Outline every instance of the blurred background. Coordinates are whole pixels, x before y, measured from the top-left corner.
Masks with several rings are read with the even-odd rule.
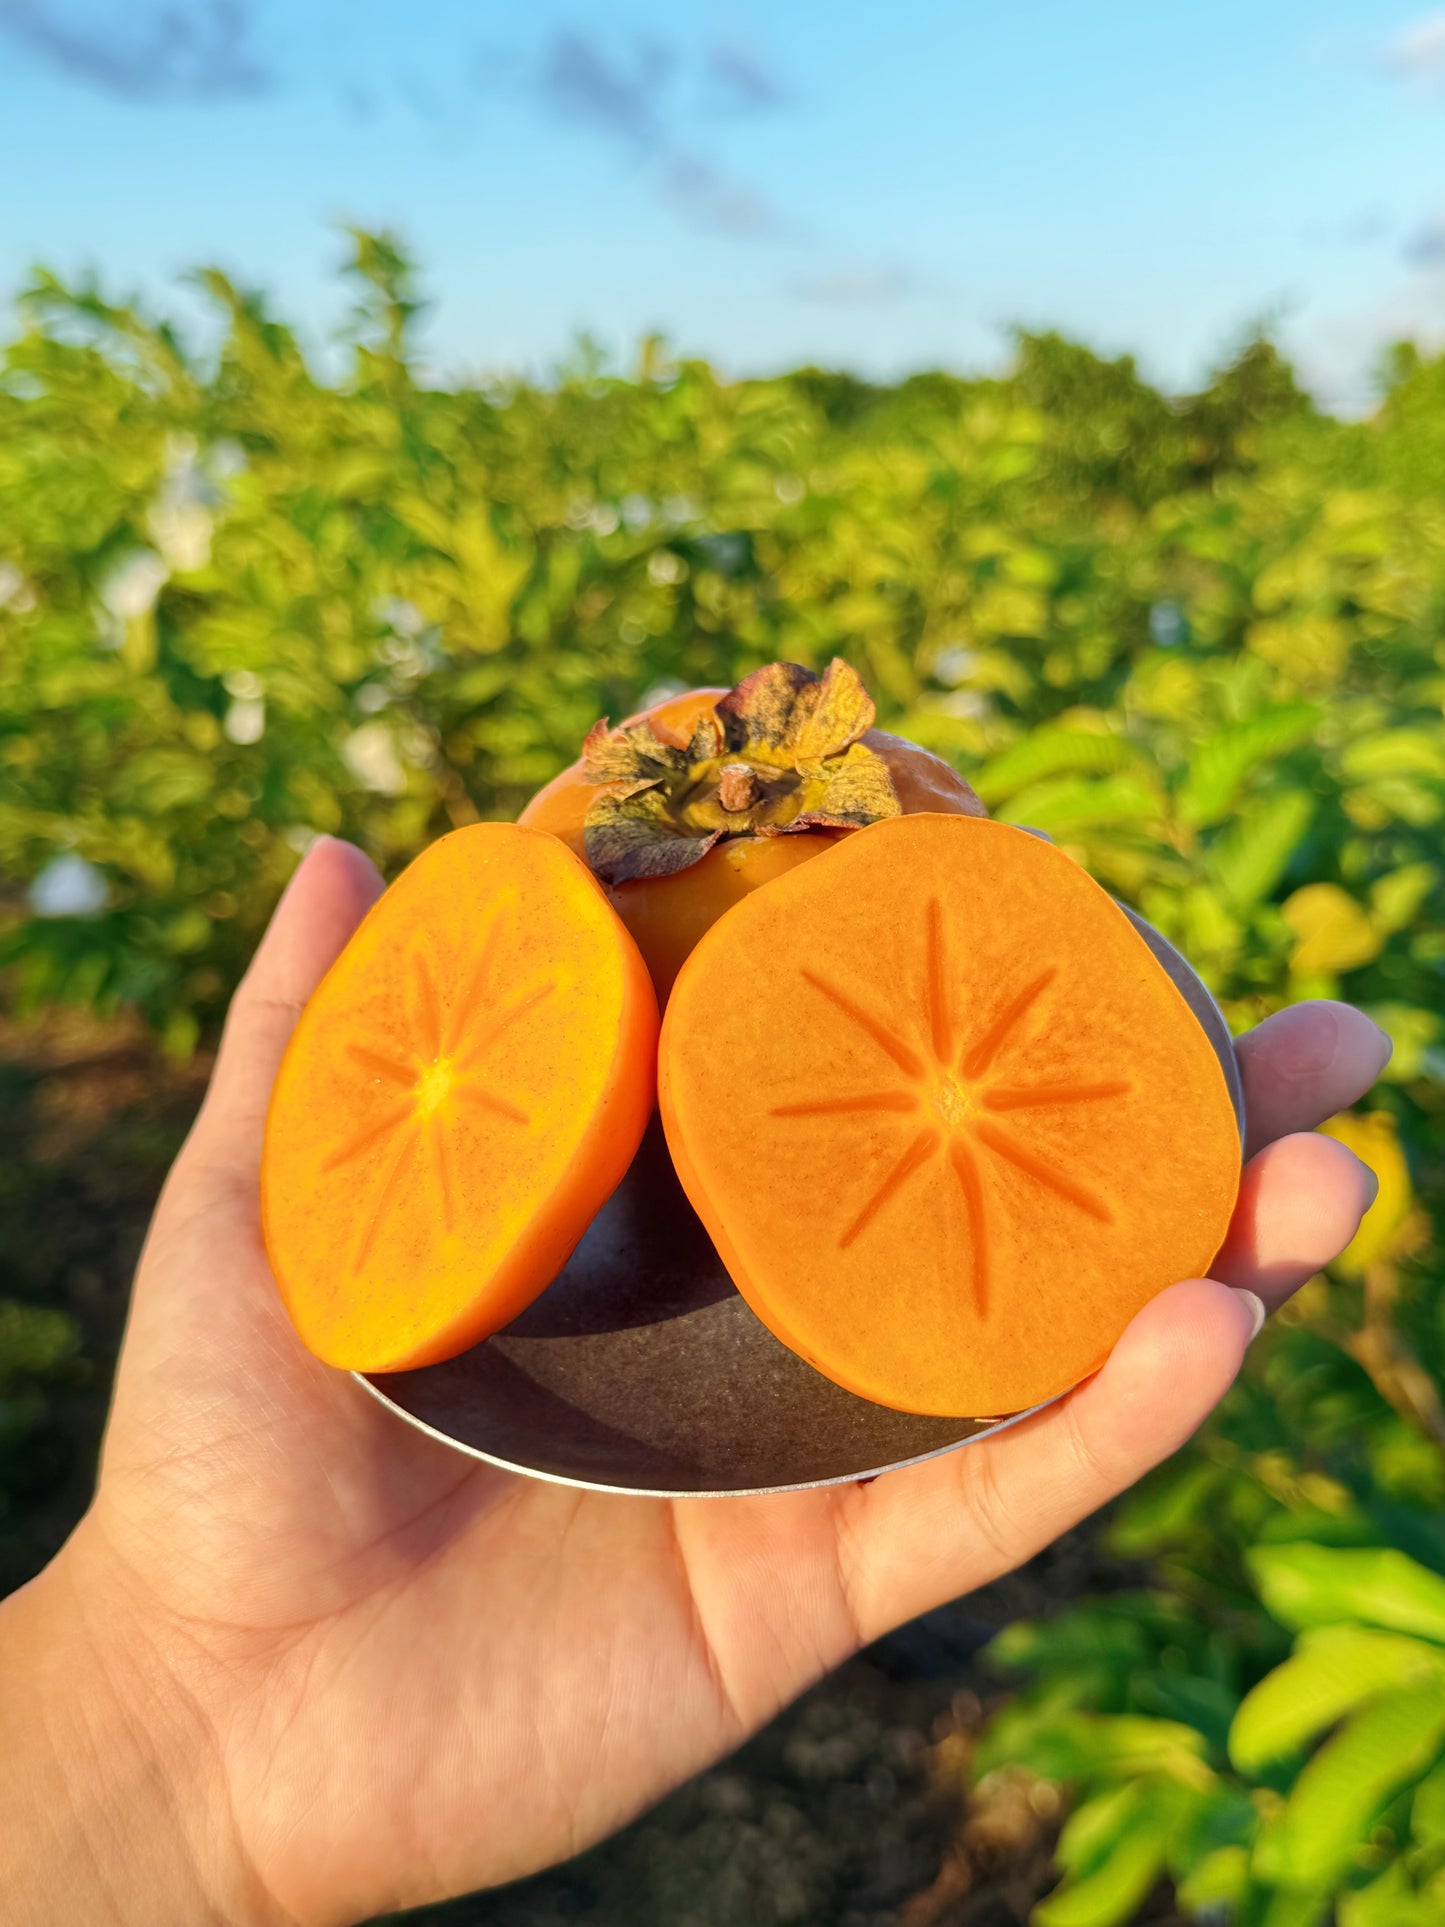
[[[1363,0],[1018,5],[507,7],[433,0],[0,0],[0,329],[0,1590],[24,1582],[85,1505],[134,1258],[156,1190],[198,1099],[224,1004],[298,855],[321,830],[358,840],[391,873],[447,827],[515,812],[602,716],[778,658],[853,661],[893,727],[955,761],[998,815],[1044,827],[1184,948],[1239,1029],[1300,996],[1347,996],[1395,1037],[1386,1081],[1332,1130],[1376,1168],[1381,1194],[1357,1243],[1277,1320],[1209,1431],[1139,1491],[1018,1576],[887,1639],[621,1838],[525,1886],[433,1911],[431,1922],[618,1927],[1095,1927],[1194,1920],[1246,1927],[1419,1927],[1445,1920],[1445,1302],[1437,1290],[1445,1190],[1445,905],[1445,13]]]

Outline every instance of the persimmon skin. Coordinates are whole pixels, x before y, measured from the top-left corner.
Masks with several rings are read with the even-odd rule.
[[[658,1100],[676,1172],[741,1294],[778,1339],[849,1391],[899,1410],[983,1419],[1041,1404],[1096,1371],[1132,1315],[1176,1278],[1203,1274],[1224,1238],[1237,1189],[1241,1155],[1233,1101],[1217,1051],[1172,979],[1124,914],[1068,855],[1012,826],[926,814],[885,820],[845,837],[826,858],[740,905],[701,940],[681,972],[662,1027]]]
[[[616,885],[607,893],[646,959],[660,1003],[665,1003],[680,968],[696,942],[734,902],[830,848],[847,830],[730,837],[689,868],[665,877],[639,879]],[[904,814],[927,812],[984,816],[986,809],[968,783],[942,759],[899,736],[873,728],[861,740],[887,762]],[[579,759],[546,785],[523,809],[518,822],[555,835],[586,860],[585,818],[598,793]],[[645,721],[664,739],[685,747],[697,721],[728,693],[723,687],[694,689],[625,719],[622,728]]]
[[[630,881],[607,892],[648,966],[660,1006],[665,1006],[677,976],[698,941],[734,903],[828,850],[844,832],[822,831],[770,837],[742,837],[725,840],[690,867],[669,877]]]
[[[627,1169],[654,1107],[657,1004],[645,964],[585,864],[552,837],[509,824],[480,824],[454,832],[426,849],[373,907],[303,1011],[277,1077],[267,1121],[260,1187],[264,1238],[283,1301],[305,1345],[327,1365],[361,1371],[401,1371],[450,1359],[506,1324],[549,1284]]]

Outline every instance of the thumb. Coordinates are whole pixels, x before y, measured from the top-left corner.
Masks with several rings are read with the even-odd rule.
[[[312,846],[288,885],[259,948],[232,1001],[207,1096],[181,1161],[254,1188],[258,1176],[267,1107],[281,1059],[304,1005],[386,886],[375,866],[359,848],[325,836]]]

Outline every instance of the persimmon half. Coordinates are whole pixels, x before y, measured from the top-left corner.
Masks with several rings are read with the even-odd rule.
[[[836,658],[821,677],[798,665],[778,662],[755,671],[732,690],[706,688],[688,691],[610,728],[602,721],[588,736],[581,758],[531,799],[519,821],[557,836],[588,862],[642,951],[662,1002],[698,938],[734,903],[830,848],[843,834],[891,816],[924,811],[984,815],[984,806],[967,782],[942,759],[903,738],[874,728],[876,709],[855,670]]]
[[[639,952],[582,861],[553,837],[513,825],[484,824],[458,830],[423,851],[375,905],[304,1009],[280,1069],[268,1114],[261,1183],[265,1243],[286,1306],[307,1347],[332,1366],[393,1372],[453,1357],[507,1323],[551,1281],[630,1164],[654,1105],[657,1001]]]
[[[926,814],[881,820],[737,904],[705,935],[679,973],[662,1027],[658,1099],[680,1182],[747,1302],[780,1339],[834,1381],[880,1404],[920,1413],[983,1417],[1023,1410],[1066,1390],[1098,1368],[1133,1315],[1168,1283],[1205,1272],[1225,1236],[1241,1172],[1238,1123],[1220,1062],[1197,1018],[1125,914],[1069,855],[1024,831],[984,819]]]

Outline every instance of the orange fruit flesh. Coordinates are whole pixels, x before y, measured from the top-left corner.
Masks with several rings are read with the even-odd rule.
[[[1024,1409],[1064,1391],[1098,1368],[1134,1313],[1172,1281],[1205,1272],[1227,1230],[1241,1169],[1238,1129],[1220,1065],[1199,1023],[1122,912],[1069,856],[1017,828],[966,816],[918,815],[877,822],[738,904],[708,932],[678,976],[662,1030],[659,1101],[678,1176],[746,1300],[777,1336],[834,1380],[879,1403],[922,1413],[985,1417]]]
[[[507,1323],[550,1282],[631,1161],[653,1106],[657,1009],[645,965],[584,864],[552,837],[511,825],[485,824],[456,831],[425,850],[373,908],[304,1010],[280,1070],[269,1112],[262,1172],[263,1225],[269,1256],[289,1313],[307,1346],[329,1365],[371,1371],[407,1369],[453,1356]]]

